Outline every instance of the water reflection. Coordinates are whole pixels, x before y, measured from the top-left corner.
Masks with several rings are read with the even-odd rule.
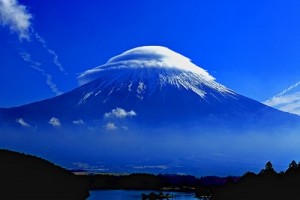
[[[90,191],[91,196],[86,200],[124,200],[141,199],[141,195],[142,193],[147,194],[151,193],[149,192],[154,192],[158,193],[159,192],[148,190],[98,190],[94,191]],[[169,193],[170,195],[174,195],[174,199],[179,200],[194,200],[199,199],[195,197],[194,193],[171,192],[166,192],[164,193]]]

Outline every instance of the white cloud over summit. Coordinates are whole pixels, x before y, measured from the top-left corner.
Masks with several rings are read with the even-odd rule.
[[[159,46],[143,46],[135,48],[129,50],[108,60],[108,62],[103,65],[85,71],[78,76],[78,81],[80,85],[82,85],[98,78],[102,71],[114,69],[133,68],[156,68],[175,69],[184,71],[188,72],[192,72],[200,76],[209,81],[214,80],[214,78],[205,70],[199,67],[192,63],[190,59],[165,47]]]
[[[0,0],[0,22],[2,26],[8,26],[9,28],[12,32],[16,32],[19,36],[20,40],[24,39],[29,40],[30,36],[29,37],[30,32],[32,15],[28,12],[27,8],[23,5],[20,5],[17,0]]]

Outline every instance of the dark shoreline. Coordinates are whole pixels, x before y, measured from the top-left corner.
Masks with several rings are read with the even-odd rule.
[[[198,178],[190,175],[179,175],[161,174],[155,175],[142,173],[138,174],[118,175],[111,175],[105,174],[99,175],[75,175],[76,173],[65,169],[41,158],[21,153],[0,149],[0,198],[9,199],[66,199],[83,200],[87,198],[90,190],[116,190],[120,189],[127,190],[151,190],[167,192],[169,191],[180,192],[189,192],[194,193],[199,189],[209,191],[216,186],[224,185],[228,178],[212,176]]]
[[[7,150],[0,149],[0,199],[60,199],[85,200],[89,195],[89,186],[87,180],[82,177],[77,176],[65,169],[43,159],[33,156]]]
[[[157,191],[154,193],[158,194],[161,192],[166,193],[170,192],[189,193],[193,193],[195,197],[202,198],[206,197],[207,198],[212,196],[214,192],[226,184],[226,182],[233,180],[236,181],[240,178],[238,177],[225,177],[209,176],[197,178],[197,177],[189,175],[180,175],[160,174],[156,175],[152,174],[138,173],[140,174],[134,173],[136,174],[118,175],[107,174],[89,175],[76,175],[81,176],[88,180],[91,191],[104,190],[127,190],[146,191],[144,190]]]
[[[298,187],[300,184],[300,164],[292,161],[285,172],[277,172],[274,170],[271,162],[267,162],[266,167],[257,174],[249,172],[240,177],[223,177],[211,176],[197,177],[189,175],[165,174],[158,174],[136,173],[123,175],[101,174],[76,174],[76,172],[67,170],[43,159],[33,156],[7,150],[0,149],[0,199],[64,199],[85,200],[89,195],[89,191],[98,190],[150,190],[160,192],[182,192],[195,193],[195,197],[208,197],[213,200],[241,200],[256,199],[256,197],[261,197],[265,199],[278,199],[278,197],[283,197],[287,200],[298,200],[300,196],[300,191]]]

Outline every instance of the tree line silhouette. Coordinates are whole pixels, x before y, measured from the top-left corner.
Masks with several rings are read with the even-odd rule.
[[[293,160],[289,165],[288,169],[279,173],[275,171],[271,162],[270,161],[266,163],[265,168],[261,170],[258,174],[251,172],[247,172],[237,181],[231,181],[227,182],[224,186],[216,190],[212,195],[211,199],[214,200],[251,200],[255,199],[258,200],[262,199],[266,200],[270,199],[271,200],[281,199],[288,200],[296,200],[300,199],[300,192],[299,188],[300,184],[300,164]]]
[[[71,172],[53,164],[43,159],[33,156],[6,150],[0,150],[0,199],[45,199],[49,198],[56,199],[85,199],[89,194],[89,189],[95,190],[100,189],[129,189],[139,190],[182,191],[194,192],[197,197],[204,198],[208,198],[212,200],[258,200],[262,199],[267,200],[274,200],[278,199],[291,200],[296,200],[300,199],[300,164],[293,160],[289,165],[286,171],[280,172],[276,172],[271,162],[267,162],[264,168],[259,173],[247,172],[242,177],[226,177],[208,176],[198,178],[190,175],[144,174],[114,175],[95,175],[91,174],[85,175],[75,175]]]

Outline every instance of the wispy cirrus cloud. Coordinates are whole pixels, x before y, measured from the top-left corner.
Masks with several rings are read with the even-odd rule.
[[[280,93],[276,96],[281,96],[286,94],[292,90],[296,88],[300,85],[300,81],[296,83],[288,88],[284,90]]]
[[[19,4],[17,0],[0,0],[0,23],[4,26],[8,26],[9,28],[12,32],[16,32],[18,35],[20,40],[24,39],[29,40],[30,38],[30,32],[32,15],[29,13],[27,8],[23,5]]]
[[[52,60],[54,65],[58,67],[59,71],[63,72],[66,76],[67,75],[66,71],[63,66],[60,62],[58,58],[58,56],[56,52],[48,47],[46,42],[44,38],[40,36],[36,31],[35,34],[35,38],[36,38],[38,42],[40,42],[44,49],[45,47],[46,51],[54,58]]]
[[[132,117],[137,115],[135,111],[134,110],[128,111],[125,110],[121,108],[116,107],[118,108],[113,109],[109,112],[104,114],[104,118],[121,118]]]
[[[45,72],[46,71],[39,66],[43,65],[41,63],[36,61],[32,59],[31,54],[30,54],[27,52],[21,52],[20,55],[22,59],[26,62],[30,63],[30,67],[38,71],[45,77],[45,81],[47,85],[48,85],[52,92],[58,95],[62,94],[61,90],[60,92],[57,86],[53,81],[52,75],[49,74]]]
[[[299,115],[300,115],[300,81],[298,82],[269,99],[263,102],[265,104],[286,112],[293,113]]]
[[[52,63],[57,67],[59,71],[67,75],[65,68],[63,66],[59,60],[57,53],[53,50],[48,47],[46,40],[42,37],[34,30],[33,25],[31,21],[33,15],[29,12],[27,7],[19,3],[18,0],[0,0],[0,24],[4,27],[9,27],[10,31],[18,34],[20,40],[24,39],[31,42],[38,41],[46,51],[52,58]],[[31,56],[28,52],[20,52],[20,55],[24,61],[29,62],[32,68],[40,72],[44,77],[45,75],[47,85],[50,87],[51,91],[57,95],[61,94],[56,85],[53,81],[53,75],[46,72],[46,70],[42,67],[42,63],[34,61]],[[35,36],[32,38],[31,36]]]

